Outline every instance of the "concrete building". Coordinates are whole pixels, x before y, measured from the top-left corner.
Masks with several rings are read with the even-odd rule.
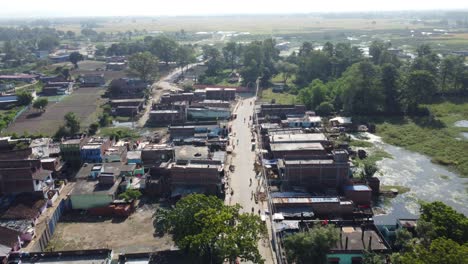
[[[305,106],[303,105],[290,105],[268,104],[262,104],[257,107],[256,111],[259,117],[272,116],[278,116],[282,119],[286,119],[287,117],[292,115],[297,116],[304,116],[306,112],[307,111]]]
[[[7,258],[7,263],[16,264],[20,263],[23,264],[39,264],[37,263],[46,264],[88,264],[92,263],[99,264],[112,264],[112,250],[108,249],[94,249],[92,250],[62,251],[48,252],[25,252],[11,253]]]
[[[345,197],[353,201],[355,204],[360,205],[365,205],[369,206],[371,204],[372,196],[372,191],[370,187],[366,185],[348,185],[343,188],[344,190]]]
[[[61,142],[60,145],[60,151],[62,159],[74,167],[77,167],[81,166],[81,147],[86,143],[86,139],[83,135],[78,138],[66,139]]]
[[[104,76],[104,74],[85,74],[80,77],[81,88],[82,87],[99,87],[104,86],[106,82]]]
[[[37,159],[33,160],[14,160],[0,161],[0,193],[6,194],[10,193],[33,192],[39,192],[45,195],[45,193],[53,187],[53,182],[52,171],[46,170],[42,168],[41,161]]]
[[[193,101],[195,101],[195,97],[194,93],[177,93],[173,94],[167,93],[165,93],[161,96],[159,104],[171,104],[175,102],[185,102],[183,101],[189,102],[189,104]]]
[[[279,159],[286,158],[291,159],[294,157],[305,157],[322,156],[327,154],[322,144],[318,143],[271,143],[269,146],[274,159]]]
[[[161,162],[165,162],[168,161],[174,157],[174,151],[173,147],[170,146],[165,144],[146,144],[141,150],[141,158],[144,166],[150,168],[160,164]]]
[[[97,137],[93,137],[89,139],[88,139],[85,144],[82,145],[80,151],[80,155],[82,162],[89,163],[99,163],[103,162],[103,156],[106,150],[111,146],[112,142],[110,139],[106,138]]]
[[[315,128],[320,127],[322,126],[322,122],[321,117],[317,116],[307,116],[307,115],[303,117],[290,117],[285,120],[281,121],[283,127],[289,127],[293,128],[296,127],[305,128],[309,128],[313,127]]]
[[[236,89],[234,88],[205,88],[206,98],[208,100],[216,100],[231,101],[235,100]]]
[[[170,173],[171,191],[172,196],[174,197],[182,195],[192,192],[211,194],[215,195],[220,193],[223,191],[222,182],[223,168],[221,165],[201,164],[189,163],[185,165],[181,165],[174,163],[169,166]]]
[[[110,87],[110,96],[113,98],[127,98],[125,99],[134,98],[142,98],[144,95],[144,91],[149,87],[148,83],[140,79],[128,78],[122,78],[118,79],[111,80]]]
[[[339,188],[348,182],[350,165],[348,161],[348,156],[346,152],[336,150],[333,154],[333,158],[310,158],[312,157],[301,159],[295,157],[291,159],[283,159],[278,161],[278,168],[280,172],[284,188],[291,188],[294,186],[300,186],[307,189],[320,191],[327,188]]]
[[[185,123],[186,119],[186,114],[184,111],[178,110],[152,110],[149,114],[149,121],[150,123],[156,126],[163,126],[171,124],[181,124]]]

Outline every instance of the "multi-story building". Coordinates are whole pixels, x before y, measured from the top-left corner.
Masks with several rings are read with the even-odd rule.
[[[106,138],[96,137],[91,137],[86,143],[81,146],[80,153],[80,155],[82,162],[89,163],[99,163],[103,162],[103,156],[106,150],[111,146],[112,142],[110,139]]]

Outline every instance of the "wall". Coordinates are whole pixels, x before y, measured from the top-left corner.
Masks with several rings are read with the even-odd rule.
[[[58,206],[54,208],[49,208],[49,210],[55,210],[51,216],[47,220],[45,227],[45,229],[42,234],[37,233],[36,243],[30,248],[29,252],[41,252],[45,250],[48,244],[54,233],[57,224],[64,212],[65,212],[71,208],[70,199],[62,199]]]
[[[105,194],[89,194],[87,195],[71,195],[70,197],[73,210],[74,209],[87,209],[95,207],[100,207],[109,205],[113,201],[113,197],[109,195]]]
[[[358,258],[359,257],[363,257],[363,254],[327,254],[327,258],[338,258],[340,259],[339,264],[352,264],[352,258],[354,257]]]

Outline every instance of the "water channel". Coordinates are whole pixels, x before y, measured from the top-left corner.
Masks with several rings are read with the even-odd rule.
[[[367,133],[361,136],[372,143],[378,148],[390,154],[394,158],[385,158],[377,163],[380,170],[378,176],[382,185],[393,186],[403,186],[409,188],[409,191],[398,195],[394,198],[388,198],[382,199],[377,203],[374,211],[376,212],[374,219],[377,224],[395,224],[396,218],[415,218],[419,213],[419,201],[441,201],[451,206],[461,213],[468,215],[468,178],[463,178],[444,167],[431,162],[430,158],[424,155],[406,150],[402,148],[387,144],[382,141],[380,137]]]

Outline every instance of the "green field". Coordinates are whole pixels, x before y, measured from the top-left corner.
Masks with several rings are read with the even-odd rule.
[[[274,101],[275,99],[275,103],[280,104],[290,104],[299,103],[295,95],[290,94],[286,93],[274,93],[271,88],[269,89],[263,90],[261,93],[261,101],[271,103],[273,99]]]
[[[452,102],[446,102],[428,105],[428,106],[435,119],[429,117],[407,118],[396,119],[378,124],[377,128],[377,132],[383,139],[387,143],[407,148],[407,149],[425,154],[431,157],[433,162],[451,167],[463,177],[468,177],[468,139],[461,135],[462,132],[468,132],[468,128],[454,127],[454,123],[461,120],[468,120],[468,100]]]

